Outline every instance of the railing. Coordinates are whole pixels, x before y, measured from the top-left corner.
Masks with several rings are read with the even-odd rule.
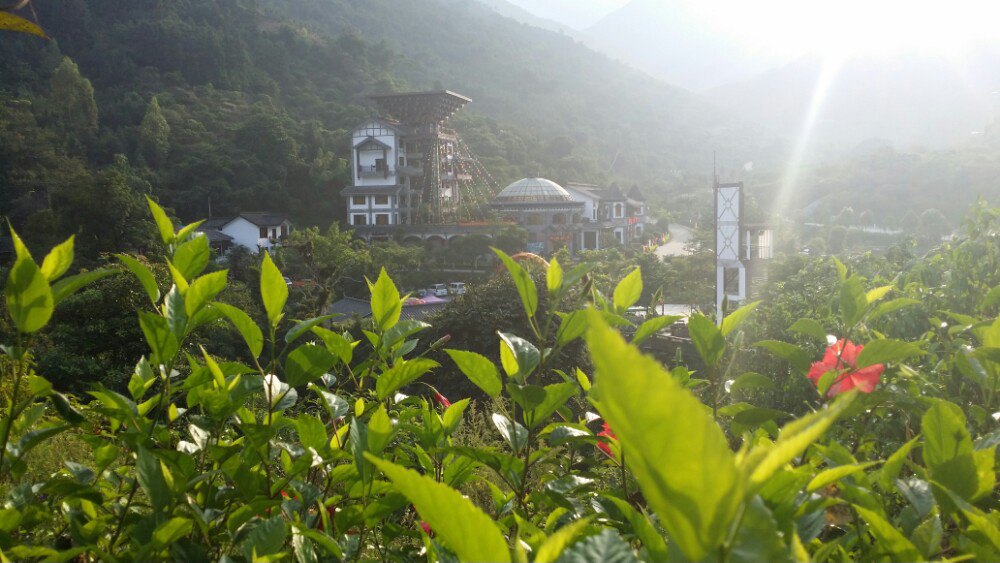
[[[359,178],[380,178],[378,177],[386,178],[394,173],[391,169],[385,166],[379,167],[376,165],[359,165],[357,170]]]

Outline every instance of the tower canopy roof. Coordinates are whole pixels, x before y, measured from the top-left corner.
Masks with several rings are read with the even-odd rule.
[[[369,96],[376,104],[381,112],[400,121],[405,124],[413,125],[424,124],[439,124],[445,121],[458,110],[471,101],[471,99],[451,91],[438,91],[395,93],[376,94]]]
[[[559,202],[573,201],[569,193],[563,188],[551,180],[540,178],[525,178],[509,185],[498,194],[495,199],[495,203],[526,203]]]

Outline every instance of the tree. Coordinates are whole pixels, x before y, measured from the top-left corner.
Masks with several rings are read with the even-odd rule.
[[[163,163],[169,152],[169,143],[170,127],[162,111],[156,95],[150,101],[139,129],[139,138],[140,152],[148,163],[157,166]]]
[[[51,122],[66,135],[68,146],[79,148],[82,140],[96,133],[98,126],[98,110],[94,95],[94,89],[90,81],[80,74],[78,66],[69,57],[65,57],[55,71],[50,82],[50,92],[46,102],[47,114]]]

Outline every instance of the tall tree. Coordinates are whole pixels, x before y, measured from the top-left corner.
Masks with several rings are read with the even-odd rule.
[[[170,127],[163,113],[156,96],[153,96],[147,107],[146,112],[139,129],[139,138],[140,152],[147,162],[155,167],[161,165],[168,155],[170,147],[169,143]]]
[[[90,81],[81,75],[77,64],[66,56],[54,72],[50,82],[50,92],[46,104],[47,114],[51,122],[66,135],[68,146],[79,149],[81,145],[81,140],[90,137],[98,131],[98,109],[94,96],[94,89]]]

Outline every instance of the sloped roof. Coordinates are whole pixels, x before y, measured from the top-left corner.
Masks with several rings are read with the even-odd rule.
[[[259,227],[277,226],[290,221],[285,216],[264,212],[242,212],[236,217],[241,217],[246,220]],[[234,218],[226,222],[227,225],[236,219]]]
[[[214,228],[206,228],[204,225],[195,231],[204,234],[210,243],[226,243],[234,241],[233,237]]]
[[[645,201],[644,195],[639,188],[638,185],[634,185],[631,190],[627,194],[630,199],[641,202]]]

